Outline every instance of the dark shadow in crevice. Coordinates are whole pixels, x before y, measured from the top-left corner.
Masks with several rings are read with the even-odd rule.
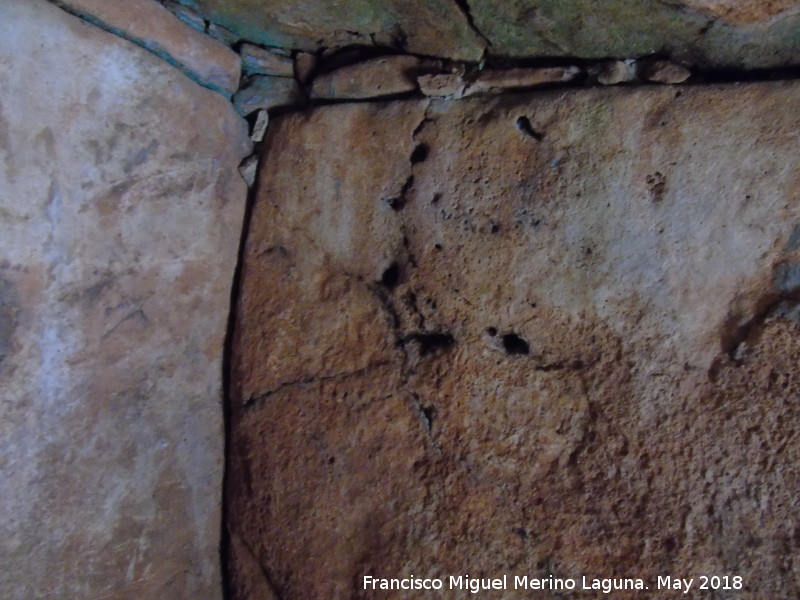
[[[222,597],[226,600],[233,600],[233,593],[229,568],[229,562],[231,558],[231,542],[228,532],[228,496],[229,470],[232,460],[231,429],[232,421],[231,417],[232,397],[232,363],[234,336],[237,324],[236,320],[247,240],[250,232],[254,204],[256,199],[261,168],[260,163],[255,183],[248,191],[246,200],[236,264],[231,285],[229,311],[223,348],[222,367],[222,399],[224,446],[223,479],[222,483],[220,553],[222,585]],[[263,154],[260,148],[256,153],[259,157]]]

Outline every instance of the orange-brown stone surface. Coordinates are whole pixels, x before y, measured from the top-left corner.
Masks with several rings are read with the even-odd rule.
[[[468,597],[467,592],[365,592],[362,577],[512,576],[575,578],[641,577],[650,591],[614,593],[614,598],[673,598],[678,592],[656,589],[658,576],[693,578],[697,598],[700,575],[741,576],[745,589],[707,597],[794,598],[800,591],[798,485],[800,481],[800,377],[796,368],[800,355],[800,257],[797,83],[598,89],[454,101],[438,100],[332,106],[276,119],[268,132],[245,254],[234,338],[227,516],[232,597],[293,599]],[[552,592],[509,590],[484,594],[496,598],[605,598],[601,591]]]

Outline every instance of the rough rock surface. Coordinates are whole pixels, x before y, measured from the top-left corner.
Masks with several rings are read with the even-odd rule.
[[[678,84],[687,81],[691,76],[691,72],[682,65],[668,60],[647,60],[643,61],[641,65],[637,65],[637,74],[644,80],[658,83],[669,84]]]
[[[800,592],[800,568],[797,563],[800,471],[800,373],[800,274],[797,82],[725,86],[597,88],[457,101],[434,100],[334,106],[278,118],[269,126],[246,255],[234,343],[228,527],[235,599],[406,598],[406,594],[365,593],[358,584],[365,573],[378,577],[517,574],[541,577],[644,577],[654,587],[656,576],[739,575],[746,581],[740,599],[791,598]],[[494,598],[602,598],[602,593],[555,594],[507,591]],[[650,590],[648,598],[674,598],[674,592]]]
[[[313,98],[334,99],[366,99],[412,92],[418,89],[417,76],[426,69],[426,64],[430,62],[408,55],[397,55],[370,59],[356,64],[344,66],[333,71],[319,76],[313,82],[311,93]]]
[[[203,85],[230,96],[239,86],[241,64],[239,56],[231,49],[210,37],[199,32],[173,14],[155,0],[53,0],[54,3],[135,43],[151,51],[179,67]]]
[[[221,354],[246,191],[236,167],[248,150],[246,126],[223,97],[200,86],[153,54],[84,22],[43,0],[4,0],[0,5],[0,254],[0,554],[0,597],[6,600],[220,599],[219,540],[223,443],[221,397]]]
[[[245,39],[269,46],[314,50],[323,47],[340,47],[356,44],[389,46],[419,54],[475,61],[480,59],[486,42],[470,27],[468,19],[455,0],[423,0],[415,2],[411,10],[406,0],[347,0],[336,2],[313,0],[309,2],[287,2],[283,0],[193,0],[201,11],[214,21],[227,27]]]
[[[280,107],[302,106],[306,101],[306,97],[295,78],[258,75],[249,78],[238,92],[233,96],[233,102],[236,109],[241,115],[250,115],[260,110],[268,110]]]
[[[513,56],[558,55],[594,58],[614,57],[618,58],[637,57],[655,53],[666,54],[689,65],[732,68],[749,68],[782,66],[799,63],[800,1],[776,2],[773,10],[766,7],[771,3],[760,0],[749,0],[744,2],[692,0],[613,0],[601,3],[594,0],[564,0],[554,1],[532,0],[470,0],[474,25],[490,40],[492,54]],[[722,5],[740,7],[724,14],[716,8]]]
[[[195,0],[198,6],[209,18],[258,43],[311,50],[321,47],[340,47],[354,44],[387,46],[429,56],[478,61],[485,49],[492,57],[556,56],[623,59],[656,53],[669,55],[689,65],[705,67],[750,68],[783,66],[800,63],[800,2],[793,0],[531,0],[421,0],[409,11],[408,4],[399,0],[359,0],[291,2],[280,0]]]

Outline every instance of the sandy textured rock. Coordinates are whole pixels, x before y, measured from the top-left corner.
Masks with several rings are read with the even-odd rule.
[[[223,443],[221,396],[221,363],[230,289],[247,190],[236,167],[248,150],[246,126],[222,96],[201,87],[153,54],[82,21],[43,0],[4,0],[0,5],[0,279],[0,473],[0,596],[5,600],[57,599],[61,600],[220,599],[219,541]]]
[[[239,56],[226,46],[199,32],[173,14],[155,0],[55,0],[56,4],[60,5],[92,22],[97,22],[106,28],[142,46],[182,68],[200,83],[228,95],[232,94],[239,86],[241,66]]]
[[[795,431],[800,412],[800,327],[796,292],[800,279],[797,82],[724,86],[597,88],[478,99],[339,105],[278,118],[270,125],[246,254],[234,342],[228,525],[235,541],[229,559],[237,599],[252,598],[259,585],[281,599],[408,597],[405,593],[367,594],[358,585],[365,573],[378,577],[518,574],[538,577],[641,576],[653,587],[647,597],[669,599],[675,593],[655,590],[655,576],[740,575],[747,583],[736,599],[789,598],[798,594],[795,526],[799,519],[800,443]],[[508,590],[497,598],[551,597]],[[563,598],[602,598],[602,593],[580,592]]]
[[[417,77],[427,70],[436,69],[433,62],[406,55],[398,55],[376,58],[343,67],[317,77],[312,84],[312,97],[328,99],[360,99],[375,98],[412,92],[418,90]]]

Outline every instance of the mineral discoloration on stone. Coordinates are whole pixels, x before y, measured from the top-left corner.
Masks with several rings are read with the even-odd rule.
[[[270,127],[245,259],[234,352],[229,528],[241,547],[231,556],[237,599],[264,583],[282,600],[362,596],[357,584],[365,573],[380,576],[513,573],[578,577],[583,574],[737,573],[749,583],[741,598],[791,597],[796,585],[780,569],[794,554],[793,524],[800,516],[795,490],[800,479],[800,443],[793,429],[800,412],[799,343],[795,289],[780,266],[798,260],[791,247],[800,201],[792,187],[798,166],[793,155],[800,119],[793,107],[797,83],[705,87],[576,90],[490,99],[336,106],[278,118]]]
[[[342,2],[314,2],[310,4],[288,3],[282,0],[195,0],[198,7],[214,21],[232,29],[243,38],[261,44],[314,51],[322,47],[343,47],[355,44],[392,47],[421,55],[476,61],[480,59],[485,43],[477,33],[471,29],[458,4],[452,0],[425,0],[414,4],[413,9],[403,0],[349,0]]]
[[[800,63],[798,36],[800,29],[800,4],[795,0],[611,0],[599,3],[595,0],[426,0],[415,3],[412,11],[400,0],[348,0],[340,2],[289,3],[276,0],[197,0],[198,7],[213,21],[228,26],[244,38],[262,44],[314,51],[320,47],[381,46],[420,55],[479,62],[485,53],[495,57],[557,56],[604,59],[666,54],[691,66],[725,68],[774,68]]]
[[[156,0],[51,0],[55,3],[158,54],[184,69],[204,85],[230,95],[239,87],[241,68],[239,57],[230,48],[199,32],[172,14]]]

